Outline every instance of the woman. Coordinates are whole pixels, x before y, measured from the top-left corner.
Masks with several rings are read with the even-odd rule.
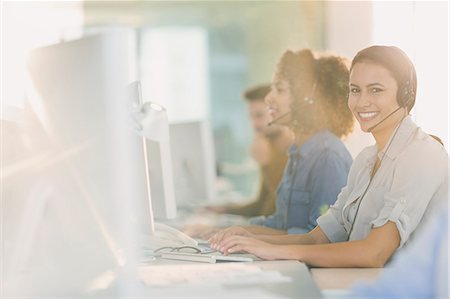
[[[358,121],[363,131],[371,133],[375,139],[376,144],[365,149],[356,157],[349,174],[347,186],[341,191],[336,202],[325,215],[318,218],[317,225],[310,233],[296,236],[256,236],[247,232],[237,236],[217,235],[211,239],[212,247],[220,249],[226,254],[241,251],[252,253],[264,259],[296,259],[314,266],[327,267],[382,267],[390,258],[396,250],[406,244],[412,233],[434,206],[447,199],[448,156],[442,145],[421,130],[412,120],[408,114],[414,105],[417,83],[415,70],[410,60],[401,50],[395,47],[373,46],[360,51],[353,60],[350,70],[350,92],[348,100],[348,106]]]
[[[295,135],[295,141],[289,150],[288,162],[277,191],[276,212],[267,217],[252,218],[250,222],[254,226],[240,227],[232,227],[218,233],[219,235],[243,232],[251,232],[255,234],[296,234],[308,232],[316,226],[316,220],[335,200],[342,187],[345,186],[352,159],[340,138],[352,131],[354,119],[346,104],[348,89],[348,68],[343,59],[335,56],[315,57],[309,49],[296,52],[288,51],[282,56],[273,79],[271,90],[265,99],[274,123],[289,127]]]

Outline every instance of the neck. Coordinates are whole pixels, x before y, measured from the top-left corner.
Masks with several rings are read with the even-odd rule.
[[[396,128],[403,120],[407,115],[407,113],[403,115],[390,126],[378,131],[372,133],[373,136],[376,142],[378,151],[379,151],[383,150],[390,138]]]
[[[293,143],[295,139],[295,138],[291,130],[290,130],[286,127],[282,127],[280,131],[280,133],[276,138],[272,140],[273,145],[280,151],[282,152],[286,152]]]
[[[295,141],[294,141],[297,146],[297,147],[301,147],[313,134],[314,133],[307,133],[301,132],[303,133],[298,132],[294,132],[295,136]]]

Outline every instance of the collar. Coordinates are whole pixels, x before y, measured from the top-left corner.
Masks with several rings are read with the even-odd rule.
[[[327,147],[329,137],[333,134],[326,129],[320,131],[313,135],[308,139],[299,147],[295,143],[290,146],[289,151],[289,155],[290,157],[296,154],[300,154],[301,158],[305,158],[312,153],[316,152],[320,149]]]
[[[382,159],[384,155],[391,160],[395,159],[406,146],[409,142],[413,134],[417,131],[418,127],[413,121],[409,115],[402,120],[394,132],[393,132],[385,146],[380,152],[377,152],[377,145],[370,146],[368,150],[369,152],[367,163],[368,167],[373,166],[375,161],[374,157],[377,155],[380,160]],[[390,147],[388,149],[389,143]]]

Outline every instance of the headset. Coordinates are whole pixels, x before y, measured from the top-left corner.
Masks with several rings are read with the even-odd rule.
[[[409,76],[408,80],[401,85],[398,89],[397,94],[397,101],[399,106],[402,107],[407,107],[407,106],[415,101],[415,93],[414,88],[416,84],[414,84],[414,69],[408,57],[404,54],[405,58],[408,63],[409,72]]]

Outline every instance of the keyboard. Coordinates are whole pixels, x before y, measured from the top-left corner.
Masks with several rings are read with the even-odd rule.
[[[216,253],[209,254],[195,253],[171,252],[162,252],[159,257],[164,259],[179,260],[185,261],[202,262],[207,263],[230,262],[251,262],[254,260],[250,257],[248,257],[233,255],[224,255]]]

